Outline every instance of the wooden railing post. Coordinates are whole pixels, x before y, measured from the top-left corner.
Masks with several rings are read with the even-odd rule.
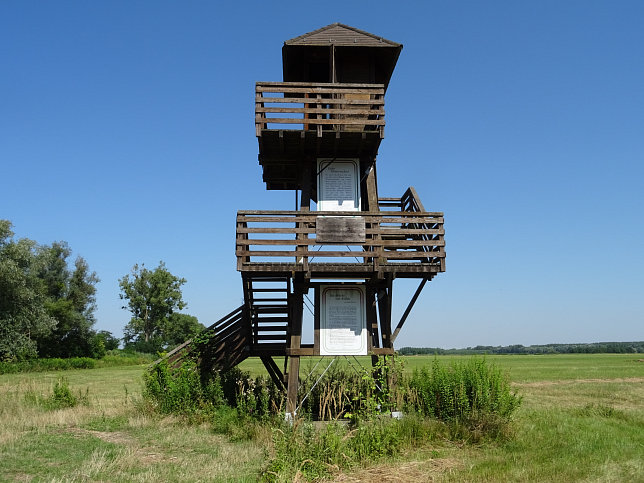
[[[240,252],[249,252],[248,237],[248,233],[241,233],[239,228],[247,228],[247,223],[243,221],[243,216],[238,213],[236,227],[237,227],[236,234],[236,241],[237,263],[237,270],[241,270],[244,263],[250,262],[250,256],[245,256],[240,254]]]
[[[263,94],[258,88],[261,83],[256,83],[256,101],[255,105],[256,109],[255,119],[256,127],[256,137],[261,137],[262,130],[266,128],[265,124],[262,123],[263,114],[261,111],[265,104],[259,100],[263,98]]]

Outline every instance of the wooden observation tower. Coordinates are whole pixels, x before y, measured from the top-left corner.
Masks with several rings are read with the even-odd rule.
[[[236,258],[243,285],[244,304],[208,328],[211,340],[201,353],[201,362],[213,368],[233,367],[247,357],[260,357],[274,381],[288,390],[287,412],[295,413],[301,356],[371,355],[373,361],[394,353],[393,343],[425,284],[445,268],[443,213],[427,212],[413,187],[409,187],[399,198],[378,196],[376,157],[385,132],[385,93],[403,45],[354,28],[337,23],[286,41],[283,47],[283,82],[256,82],[255,123],[264,182],[268,190],[296,190],[296,209],[280,211],[238,211],[236,222]],[[396,327],[392,323],[393,280],[400,278],[419,278],[419,285]],[[313,323],[303,324],[305,308],[313,314]],[[189,342],[169,356],[178,359],[181,348],[190,349]],[[284,357],[283,371],[273,357]]]

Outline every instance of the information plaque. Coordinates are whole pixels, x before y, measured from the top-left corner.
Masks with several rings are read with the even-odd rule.
[[[367,340],[365,290],[364,285],[320,285],[319,343],[320,355],[367,355]]]
[[[337,159],[333,158],[319,158],[317,165],[317,188],[318,198],[317,207],[318,211],[360,211],[360,193],[359,160],[350,158]]]

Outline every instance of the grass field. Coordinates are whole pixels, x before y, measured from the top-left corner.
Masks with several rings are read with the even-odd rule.
[[[271,433],[257,435],[253,440],[241,434],[231,438],[215,434],[207,425],[188,425],[176,417],[160,417],[140,410],[141,375],[145,365],[34,374],[9,374],[0,376],[0,481],[256,481],[267,460],[271,445]],[[473,445],[450,441],[433,441],[406,454],[366,467],[334,475],[337,481],[644,481],[644,364],[638,355],[598,355],[487,356],[487,360],[506,370],[524,401],[513,422],[513,437],[505,442]],[[87,395],[87,402],[72,408],[53,410],[37,403],[52,395],[52,386],[64,376],[75,394]],[[404,358],[407,371],[432,363],[433,357],[409,356]],[[251,360],[244,363],[244,369],[257,374],[264,373],[260,362]],[[440,362],[464,358],[460,356],[439,356]]]

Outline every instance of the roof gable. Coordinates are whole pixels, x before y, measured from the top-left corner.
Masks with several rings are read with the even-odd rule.
[[[381,37],[359,29],[339,23],[334,23],[329,25],[286,41],[283,43],[286,45],[301,45],[318,46],[325,45],[348,46],[385,47],[401,47],[401,44],[385,39]]]

